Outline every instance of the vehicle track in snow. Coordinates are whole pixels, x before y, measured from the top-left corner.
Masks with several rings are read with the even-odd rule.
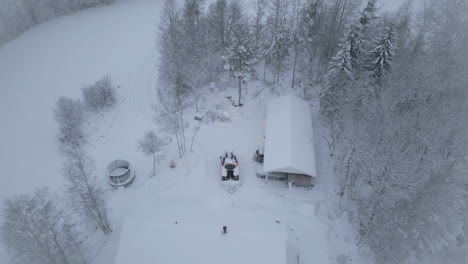
[[[133,108],[150,122],[153,122],[153,112],[152,108],[157,98],[156,95],[157,67],[156,65],[158,57],[157,51],[158,50],[154,49],[145,56],[144,60],[140,66],[133,80],[130,85],[132,90],[131,97],[131,101]]]

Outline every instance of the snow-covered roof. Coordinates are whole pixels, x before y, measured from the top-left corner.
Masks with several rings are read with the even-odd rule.
[[[287,256],[287,238],[283,224],[276,223],[273,217],[265,217],[255,212],[244,213],[233,210],[211,210],[187,208],[185,212],[178,210],[171,216],[166,215],[157,219],[127,218],[125,222],[121,234],[119,246],[114,264],[125,264],[134,263],[143,264],[166,263],[175,264],[198,263],[219,263],[228,264],[251,263],[285,264]],[[222,234],[222,225],[227,225],[228,234]],[[259,216],[263,224],[258,225]],[[173,208],[167,210],[172,212]]]
[[[280,172],[302,174],[316,177],[315,154],[313,140],[312,118],[309,103],[291,95],[281,97],[270,100],[268,107],[267,114],[264,155],[264,172]]]

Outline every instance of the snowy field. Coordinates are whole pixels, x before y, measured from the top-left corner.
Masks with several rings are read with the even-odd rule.
[[[193,149],[183,161],[178,159],[174,142],[167,147],[167,156],[158,163],[156,177],[150,179],[152,161],[137,151],[136,143],[146,131],[157,126],[153,121],[151,105],[155,101],[157,51],[155,47],[155,34],[162,1],[135,0],[125,1],[56,19],[33,28],[13,41],[0,48],[0,153],[1,177],[0,200],[16,194],[31,192],[36,186],[60,187],[65,181],[60,172],[61,158],[58,151],[57,130],[52,110],[58,96],[81,96],[81,87],[91,83],[108,73],[118,87],[119,100],[116,107],[104,113],[88,117],[87,131],[90,143],[87,147],[88,152],[96,161],[97,174],[106,185],[105,168],[113,159],[125,159],[131,162],[137,178],[129,188],[119,191],[109,188],[107,193],[114,232],[105,239],[99,235],[91,237],[88,242],[91,252],[92,264],[113,263],[118,250],[122,227],[127,220],[150,221],[164,214],[170,219],[180,218],[187,222],[212,219],[202,224],[208,228],[220,228],[225,220],[218,214],[206,215],[214,211],[232,214],[234,226],[239,225],[239,230],[248,226],[239,224],[243,215],[261,213],[257,226],[281,225],[287,232],[287,263],[336,263],[337,246],[345,253],[351,253],[353,237],[347,237],[347,227],[339,227],[339,221],[328,220],[326,199],[333,194],[325,194],[331,184],[319,177],[313,190],[300,189],[288,190],[285,183],[271,181],[267,184],[256,176],[256,165],[252,158],[255,151],[262,143],[266,106],[269,98],[260,83],[249,83],[243,109],[231,107],[224,96],[235,95],[235,90],[215,88],[216,94],[207,92],[207,108],[216,107],[230,118],[231,122],[203,125],[195,140]],[[241,184],[236,192],[228,193],[220,182],[219,156],[232,149],[239,159]],[[318,176],[320,174],[322,159],[327,159],[326,149],[316,133]],[[0,253],[0,263],[8,263],[2,246]],[[177,167],[171,170],[168,165],[171,160],[176,160]],[[190,208],[191,214],[182,213],[183,208]],[[190,121],[196,114],[191,112]],[[119,255],[130,253],[120,251]]]

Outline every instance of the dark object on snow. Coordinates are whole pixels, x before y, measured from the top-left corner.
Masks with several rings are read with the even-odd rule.
[[[172,160],[169,165],[170,168],[173,169],[176,167],[176,163],[175,160]]]
[[[195,116],[194,119],[198,121],[202,121],[203,118],[201,117]]]
[[[237,105],[233,99],[232,100],[232,96],[228,96],[227,98],[232,105],[236,107],[237,107]]]
[[[223,233],[226,234],[227,232],[227,227],[225,226],[223,226]]]
[[[221,163],[221,171],[222,181],[232,180],[235,181],[239,181],[239,171],[237,157],[231,152],[229,156],[227,152],[226,151],[224,156],[220,157]]]
[[[262,164],[264,161],[264,155],[262,152],[261,154],[258,148],[255,153],[254,160],[257,162]]]
[[[244,106],[243,105],[242,103],[237,105],[240,107]]]

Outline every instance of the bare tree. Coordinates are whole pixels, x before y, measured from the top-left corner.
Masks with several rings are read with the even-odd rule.
[[[40,188],[32,195],[23,195],[10,199],[5,200],[5,205],[3,211],[4,219],[1,228],[3,240],[16,259],[20,263],[57,264],[86,263],[81,253],[79,237],[74,229],[75,224],[71,221],[68,213],[57,204],[58,198],[46,188]]]
[[[166,142],[165,142],[159,138],[154,130],[149,130],[151,131],[146,132],[143,139],[138,141],[138,149],[146,155],[148,156],[152,156],[153,160],[153,167],[152,176],[154,177],[156,173],[156,161],[158,157],[158,155],[166,144]]]
[[[57,101],[54,110],[54,115],[60,129],[60,141],[66,145],[78,146],[84,143],[85,139],[83,131],[84,119],[85,121],[84,112],[84,107],[81,101],[77,99],[72,99],[68,97],[60,97]]]
[[[104,192],[97,184],[97,179],[95,173],[95,168],[94,161],[89,157],[85,153],[81,148],[77,147],[66,149],[65,154],[65,160],[63,164],[63,171],[65,176],[68,181],[66,185],[66,196],[71,207],[85,219],[96,224],[105,234],[112,232],[111,226],[107,216],[107,209],[104,197]]]
[[[185,121],[184,114],[185,110],[187,106],[186,97],[179,93],[181,91],[178,89],[162,89],[164,88],[158,90],[158,96],[160,103],[154,107],[155,117],[154,115],[154,120],[160,125],[162,129],[170,133],[176,137],[178,149],[180,159],[185,155],[186,149],[186,145],[185,132],[187,125]]]
[[[158,42],[161,53],[161,59],[163,67],[159,68],[160,75],[159,82],[161,85],[158,89],[158,97],[160,104],[154,107],[155,113],[155,121],[161,124],[163,129],[175,135],[177,142],[180,158],[185,154],[186,148],[185,132],[186,126],[184,119],[185,110],[188,106],[188,100],[192,87],[187,84],[187,78],[185,68],[187,67],[183,53],[185,45],[184,32],[184,26],[182,22],[180,12],[174,0],[166,0],[161,15],[161,21],[159,27],[159,37]]]

